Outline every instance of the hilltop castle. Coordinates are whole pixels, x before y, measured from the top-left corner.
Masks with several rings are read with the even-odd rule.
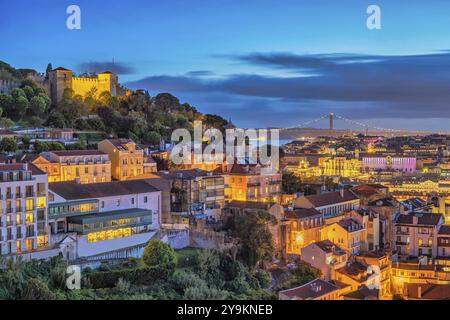
[[[52,101],[55,104],[61,100],[65,89],[72,89],[75,95],[80,95],[84,98],[87,93],[93,90],[95,91],[95,96],[97,96],[103,92],[107,91],[113,96],[122,96],[130,92],[129,90],[118,84],[118,76],[112,72],[106,71],[93,76],[76,77],[71,70],[61,67],[59,67],[49,72],[47,77],[42,73],[26,75],[26,78],[34,81],[41,87],[46,90]],[[10,93],[12,90],[21,86],[22,81],[16,80],[4,80],[0,79],[0,93]]]
[[[48,85],[51,98],[54,103],[60,101],[65,89],[72,89],[75,95],[80,95],[84,97],[87,93],[93,89],[95,89],[97,95],[105,91],[109,92],[113,96],[124,95],[124,89],[119,84],[117,75],[111,72],[104,72],[99,74],[95,77],[75,77],[71,70],[60,67],[53,70],[49,73]]]

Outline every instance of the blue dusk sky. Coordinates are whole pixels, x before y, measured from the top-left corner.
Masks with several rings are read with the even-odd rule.
[[[243,127],[292,126],[332,112],[345,117],[389,128],[449,131],[450,103],[450,1],[444,0],[211,0],[70,0],[0,0],[0,59],[18,68],[32,68],[43,72],[50,61],[54,67],[64,66],[77,72],[111,70],[119,74],[120,82],[133,89],[146,89],[153,95],[162,92],[170,92],[205,113],[217,113]],[[81,7],[81,30],[69,30],[66,26],[66,9],[71,3]],[[381,30],[370,30],[366,27],[367,7],[373,3],[381,7]]]

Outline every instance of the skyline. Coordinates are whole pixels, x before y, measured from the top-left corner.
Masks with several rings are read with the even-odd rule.
[[[258,7],[253,0],[242,3],[235,1],[209,3],[205,1],[172,1],[168,3],[129,1],[109,1],[106,7],[104,1],[18,1],[11,3],[0,0],[0,7],[9,13],[0,23],[0,59],[16,67],[30,67],[42,72],[50,61],[54,67],[65,66],[77,72],[111,69],[119,74],[121,83],[133,89],[144,88],[153,95],[162,92],[169,92],[203,112],[218,114],[242,127],[289,126],[299,124],[328,112],[333,112],[378,126],[401,129],[422,130],[446,130],[444,118],[450,117],[447,106],[450,96],[447,89],[450,84],[450,56],[447,31],[450,19],[445,13],[450,7],[445,1],[439,1],[431,8],[418,0],[406,3],[377,1],[382,13],[382,30],[370,30],[366,29],[366,8],[370,3],[358,1],[320,1],[327,9],[309,1],[258,2]],[[79,4],[82,15],[82,30],[68,30],[64,24],[68,16],[65,11],[69,4]]]

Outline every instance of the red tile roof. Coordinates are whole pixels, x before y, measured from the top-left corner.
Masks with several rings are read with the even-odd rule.
[[[291,211],[285,211],[285,217],[288,219],[301,219],[308,218],[316,216],[322,216],[322,213],[317,210],[313,208],[298,208]]]
[[[319,207],[336,204],[344,202],[346,202],[354,200],[358,200],[358,197],[351,192],[347,190],[344,190],[343,194],[343,198],[339,192],[325,193],[323,194],[306,196],[305,198],[315,207]]]
[[[314,299],[338,290],[341,289],[336,285],[321,279],[316,279],[306,284],[295,288],[280,291],[280,294],[286,295],[291,299],[298,299],[303,300],[310,299]]]

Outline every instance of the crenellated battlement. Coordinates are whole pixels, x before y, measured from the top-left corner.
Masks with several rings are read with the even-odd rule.
[[[94,77],[74,77],[72,71],[64,68],[57,68],[50,73],[50,86],[52,93],[52,101],[60,101],[65,89],[69,89],[73,90],[74,94],[84,96],[93,92],[97,95],[103,92],[109,92],[112,96],[116,96],[119,90],[119,87],[117,75],[110,72],[101,73]]]

